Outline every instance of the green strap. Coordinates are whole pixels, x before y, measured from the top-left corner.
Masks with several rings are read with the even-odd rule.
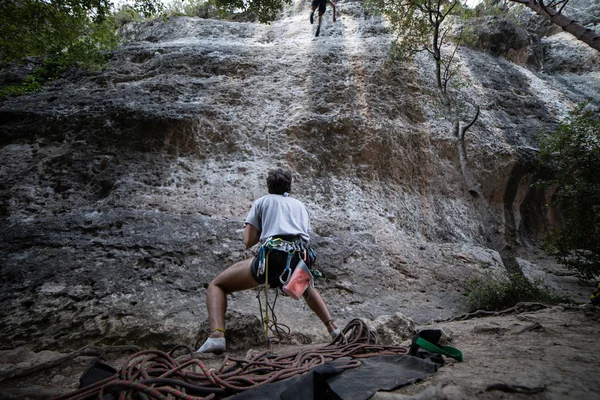
[[[461,351],[453,347],[449,346],[437,346],[426,340],[421,337],[419,337],[416,342],[417,345],[433,353],[441,354],[454,359],[458,361],[463,361],[463,355]]]

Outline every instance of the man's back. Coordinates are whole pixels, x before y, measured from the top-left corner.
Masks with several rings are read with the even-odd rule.
[[[304,240],[309,241],[310,223],[307,210],[303,203],[292,197],[274,194],[268,194],[255,201],[245,222],[254,226],[261,231],[260,240],[263,241],[269,237],[279,235],[300,235]]]

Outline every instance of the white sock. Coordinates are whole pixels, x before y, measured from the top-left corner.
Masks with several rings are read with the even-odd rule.
[[[223,353],[226,349],[226,342],[224,337],[218,338],[209,338],[205,342],[195,353],[212,353],[219,354]]]
[[[333,330],[330,333],[330,335],[332,339],[336,339],[338,335],[342,334],[341,333],[340,329],[337,328]]]

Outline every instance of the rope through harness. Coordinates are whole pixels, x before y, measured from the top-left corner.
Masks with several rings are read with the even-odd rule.
[[[279,281],[283,285],[289,282],[292,274],[291,267],[291,260],[295,254],[300,254],[301,259],[308,261],[312,264],[316,258],[316,253],[302,240],[288,241],[281,238],[273,237],[269,237],[259,248],[259,257],[258,274],[259,276],[264,274],[265,278],[264,290],[266,307],[264,317],[260,301],[260,290],[257,296],[259,303],[260,317],[265,329],[265,336],[268,346],[271,342],[276,343],[291,343],[294,337],[304,344],[308,344],[312,341],[309,337],[301,333],[291,332],[290,328],[283,324],[278,324],[274,311],[276,301],[279,292],[276,290],[276,296],[272,306],[269,303],[268,297],[269,285],[269,277],[268,258],[270,251],[279,251],[287,253],[286,263],[286,267],[279,277]],[[269,331],[273,332],[275,336],[270,338]],[[270,311],[272,318],[268,317]]]

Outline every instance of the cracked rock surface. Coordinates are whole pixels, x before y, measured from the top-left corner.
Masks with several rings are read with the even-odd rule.
[[[126,42],[102,72],[65,77],[39,93],[1,101],[0,109],[0,351],[33,359],[42,352],[68,352],[85,346],[130,344],[167,349],[178,343],[193,345],[206,318],[205,288],[213,277],[232,263],[254,256],[241,245],[242,223],[254,200],[265,194],[266,171],[272,166],[286,166],[294,173],[293,195],[308,205],[313,230],[312,239],[324,277],[315,282],[340,326],[355,318],[406,318],[419,325],[464,313],[466,282],[488,272],[504,272],[507,254],[530,277],[583,303],[592,291],[538,250],[541,234],[558,219],[556,213],[544,208],[546,194],[531,185],[541,174],[537,166],[537,133],[552,130],[582,100],[600,101],[600,73],[597,54],[563,33],[547,36],[504,58],[482,49],[459,48],[464,94],[481,106],[481,116],[466,135],[465,147],[475,188],[465,182],[451,122],[442,118],[434,100],[433,62],[422,55],[410,63],[387,62],[391,34],[382,19],[365,13],[358,1],[338,1],[339,15],[335,25],[327,12],[319,39],[314,37],[306,3],[294,3],[271,25],[182,17],[125,25]],[[455,322],[457,348],[468,339],[480,343],[473,351],[483,352],[483,336],[511,338],[544,336],[538,328],[516,333],[524,323],[506,317],[473,332]],[[280,321],[322,343],[328,339],[327,331],[302,302],[280,298],[276,311]],[[230,295],[229,308],[242,316],[259,315],[255,291]],[[69,387],[67,375],[76,375],[79,367],[74,366],[49,386]],[[581,337],[586,337],[583,320],[565,311],[557,314],[573,320]],[[560,324],[537,321],[556,338],[564,333]],[[472,369],[451,376],[456,385],[464,384]],[[557,376],[541,376],[532,384],[549,385]],[[452,386],[439,380],[439,390],[451,397]],[[470,396],[490,396],[480,384]],[[589,361],[584,357],[568,361],[578,368]],[[519,363],[516,351],[505,362]],[[571,55],[577,59],[577,67],[567,66]],[[481,365],[491,360],[479,352]],[[454,365],[442,371],[461,371]],[[551,399],[563,392],[549,391]]]

